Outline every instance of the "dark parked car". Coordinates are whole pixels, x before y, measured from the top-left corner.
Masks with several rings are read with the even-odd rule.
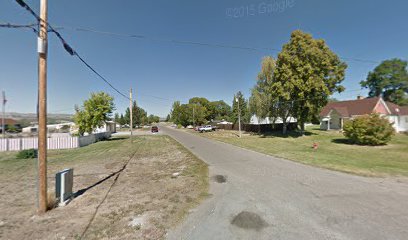
[[[151,132],[154,133],[158,133],[159,132],[159,128],[156,126],[152,126],[151,128]]]

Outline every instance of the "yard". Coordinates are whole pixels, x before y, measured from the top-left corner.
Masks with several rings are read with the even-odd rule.
[[[408,176],[408,135],[401,134],[397,134],[388,145],[375,147],[354,145],[348,143],[346,139],[341,133],[332,131],[323,131],[319,130],[318,126],[312,126],[307,129],[307,135],[302,137],[292,133],[288,136],[283,136],[279,133],[275,134],[258,135],[245,133],[240,140],[237,131],[220,131],[198,134],[210,138],[263,153],[307,164],[315,166],[359,175],[370,176]],[[313,149],[313,143],[318,143],[318,149]]]
[[[133,143],[129,138],[113,139],[78,149],[68,150],[54,150],[49,152],[48,162],[49,198],[53,199],[55,173],[66,168],[74,168],[74,187],[75,197],[67,206],[55,208],[42,215],[36,215],[36,159],[16,160],[16,153],[0,153],[0,239],[163,239],[167,229],[177,224],[189,210],[207,196],[208,184],[208,166],[168,136],[139,136],[133,138]],[[177,177],[171,177],[176,172],[181,174]]]

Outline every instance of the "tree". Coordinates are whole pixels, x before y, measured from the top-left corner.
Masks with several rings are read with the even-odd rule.
[[[119,113],[115,113],[114,117],[114,121],[117,123],[119,123],[120,119]]]
[[[291,35],[290,41],[284,45],[282,50],[278,55],[275,74],[276,88],[281,91],[281,95],[286,102],[290,109],[291,114],[295,117],[300,125],[303,134],[305,123],[309,121],[319,112],[322,107],[326,105],[330,96],[335,92],[340,92],[344,91],[344,87],[339,84],[345,79],[345,70],[347,67],[346,63],[342,62],[338,56],[328,48],[324,40],[320,39],[313,39],[311,35],[296,29]]]
[[[185,114],[187,114],[188,118],[189,125],[202,125],[202,124],[207,122],[208,116],[208,111],[206,107],[200,104],[194,103],[194,102],[186,105]]]
[[[152,114],[151,113],[148,117],[148,123],[150,124],[154,123],[158,123],[160,121],[160,117],[156,116]]]
[[[392,59],[390,60],[385,60],[372,71],[368,75],[366,80],[360,82],[361,86],[369,89],[369,97],[383,97],[384,100],[392,102],[399,105],[408,105],[408,79],[407,62],[400,59]]]
[[[132,108],[132,115],[133,127],[134,127],[147,124],[148,122],[147,112],[142,108],[138,106],[136,101],[133,101]],[[125,116],[124,116],[126,124],[130,124],[130,108],[128,107],[125,112]]]
[[[171,121],[171,116],[169,113],[166,117],[165,122],[167,122]]]
[[[90,134],[98,127],[101,127],[106,121],[111,120],[112,111],[115,109],[113,101],[113,97],[108,94],[104,92],[99,92],[97,93],[91,93],[91,97],[87,100],[85,100],[82,107],[75,106],[76,112],[74,116],[74,120],[78,128],[79,134],[82,135],[86,132]]]
[[[232,110],[231,119],[233,123],[237,123],[239,114],[240,114],[241,118],[241,123],[248,123],[250,119],[250,117],[247,100],[246,100],[243,95],[240,91],[235,94],[233,99]],[[238,102],[235,100],[238,99]],[[238,107],[239,105],[239,109]]]
[[[231,106],[230,106],[222,100],[218,100],[220,101],[216,101],[210,102],[211,115],[210,119],[206,119],[209,120],[230,120],[230,118],[232,111]]]
[[[124,118],[123,114],[121,114],[119,119],[119,123],[121,126],[121,127],[126,124],[125,118]]]
[[[252,94],[250,98],[250,112],[258,117],[263,118],[269,117],[273,124],[279,117],[282,121],[283,127],[283,134],[286,134],[287,128],[287,120],[291,116],[292,104],[290,100],[290,85],[286,85],[277,80],[276,75],[276,61],[272,57],[268,56],[263,59],[260,73],[258,75],[256,86],[252,90]]]
[[[196,108],[201,110],[200,115],[201,113],[200,117],[204,118],[206,120],[211,120],[214,114],[214,111],[210,102],[208,99],[201,97],[194,97],[189,100],[189,104],[192,106],[195,106]]]
[[[172,122],[176,124],[180,124],[181,107],[180,101],[175,101],[172,106],[172,109],[170,113],[170,118]]]

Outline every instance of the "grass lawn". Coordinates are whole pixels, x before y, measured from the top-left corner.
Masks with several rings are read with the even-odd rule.
[[[235,131],[219,131],[215,132],[198,134],[210,138],[263,153],[319,167],[360,175],[369,176],[408,176],[408,135],[401,134],[397,134],[388,145],[375,147],[354,145],[348,144],[342,133],[331,131],[320,131],[317,126],[311,126],[307,128],[307,135],[302,137],[293,134],[290,136],[283,136],[280,134],[260,135],[252,134],[243,134],[242,139],[238,138],[238,133]],[[312,147],[314,142],[318,143],[318,149],[314,150]]]
[[[55,208],[42,215],[36,215],[36,159],[16,159],[16,153],[0,153],[0,239],[80,239],[117,239],[163,239],[167,229],[177,224],[189,210],[207,196],[208,186],[208,166],[168,136],[135,136],[132,143],[129,138],[115,139],[100,142],[78,149],[48,151],[48,169],[49,199],[52,201],[55,187],[54,178],[57,171],[67,168],[74,168],[74,191],[78,194],[67,206]],[[171,177],[176,172],[181,174],[177,177]],[[126,169],[120,171],[127,162]]]

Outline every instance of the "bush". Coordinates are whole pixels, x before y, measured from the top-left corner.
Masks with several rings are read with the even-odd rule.
[[[367,115],[356,118],[350,121],[345,123],[343,128],[344,134],[352,143],[364,145],[384,145],[391,140],[391,137],[396,133],[391,123],[387,119],[382,117],[377,114],[370,114],[372,115]]]
[[[27,150],[23,150],[18,153],[16,157],[18,158],[16,159],[25,159],[36,158],[37,156],[37,152],[39,152],[35,149],[29,149]]]

